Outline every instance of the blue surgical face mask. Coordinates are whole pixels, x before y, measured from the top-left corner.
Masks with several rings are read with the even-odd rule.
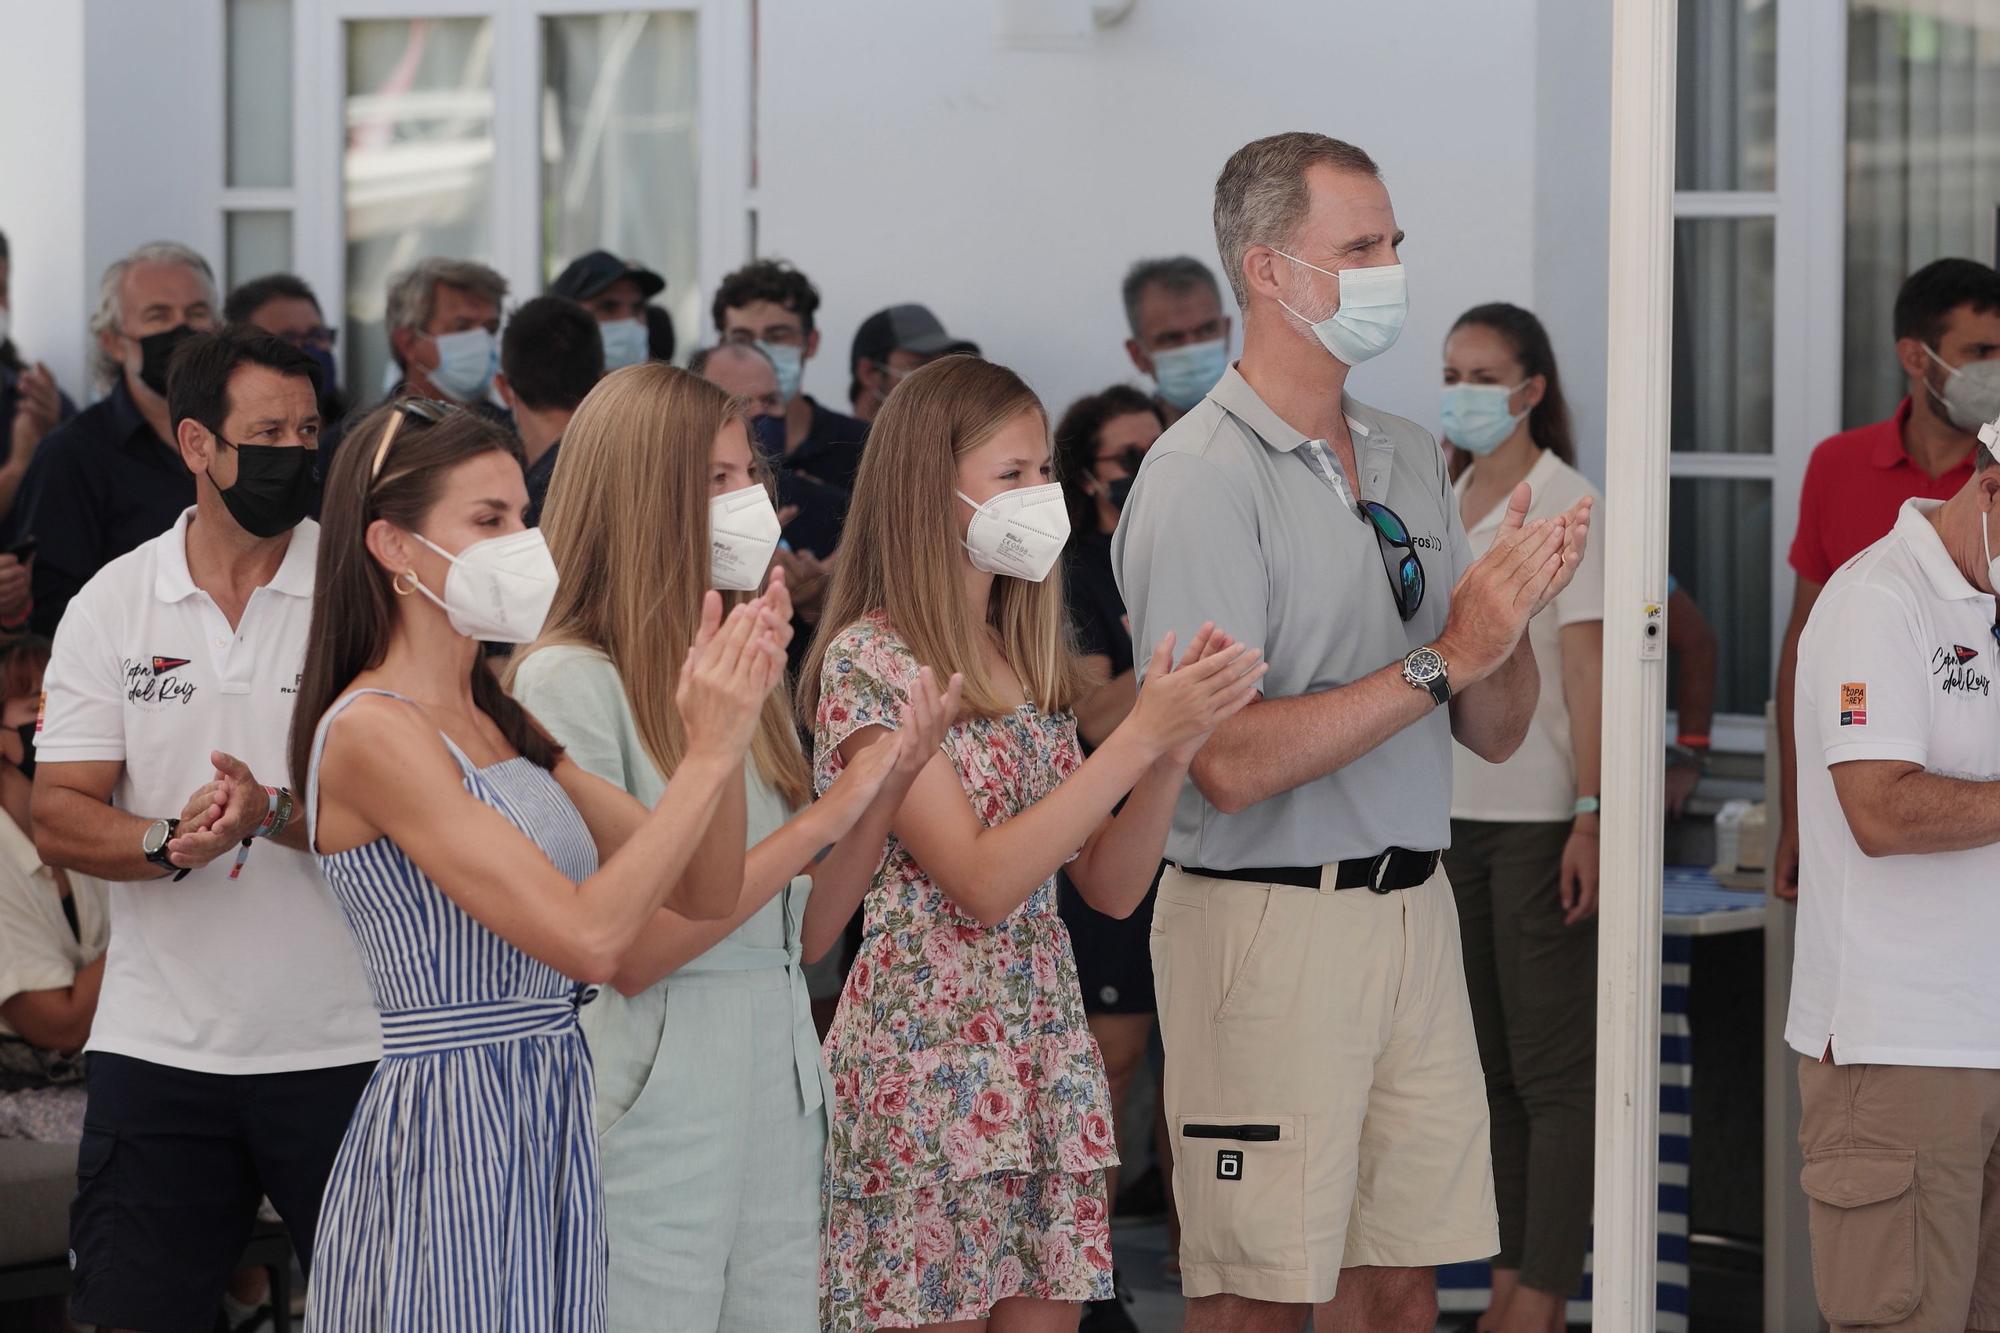
[[[491,332],[482,327],[456,333],[433,336],[439,357],[439,367],[429,372],[430,381],[444,393],[461,403],[472,403],[485,398],[498,366],[497,340]]]
[[[788,404],[798,395],[802,378],[804,359],[804,349],[798,345],[779,345],[761,341],[756,344],[772,362],[776,373],[780,398]]]
[[[1154,378],[1161,398],[1176,409],[1185,411],[1199,403],[1221,378],[1228,365],[1227,343],[1224,338],[1152,352]]]
[[[1287,312],[1308,325],[1327,351],[1345,364],[1353,367],[1382,353],[1395,343],[1404,325],[1407,312],[1407,290],[1405,270],[1401,264],[1334,271],[1325,270],[1278,250],[1274,252],[1302,267],[1337,279],[1339,286],[1339,308],[1324,318],[1313,322],[1285,302],[1279,302]]]
[[[1509,438],[1528,413],[1513,414],[1508,411],[1512,395],[1525,384],[1526,380],[1512,387],[1464,383],[1448,386],[1443,391],[1441,418],[1445,439],[1476,457],[1490,454]]]
[[[605,371],[609,372],[645,362],[649,355],[649,331],[644,321],[636,318],[598,324],[604,349]]]

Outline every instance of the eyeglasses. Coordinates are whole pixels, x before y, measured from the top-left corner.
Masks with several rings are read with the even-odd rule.
[[[1421,606],[1425,591],[1424,568],[1403,520],[1387,506],[1371,501],[1361,505],[1360,514],[1373,528],[1385,558],[1385,566],[1401,618],[1406,622],[1414,618]]]
[[[392,415],[385,428],[371,465],[370,478],[371,487],[379,477],[390,449],[406,418],[414,418],[426,426],[438,425],[455,409],[451,405],[433,399],[405,398],[392,404]]]

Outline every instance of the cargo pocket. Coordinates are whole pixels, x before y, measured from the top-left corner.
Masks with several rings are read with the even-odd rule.
[[[1831,1323],[1863,1326],[1896,1322],[1913,1313],[1923,1295],[1914,1150],[1843,1147],[1808,1153],[1801,1175],[1801,1186],[1809,1198],[1809,1220],[1815,1287],[1822,1314]]]
[[[115,1240],[118,1205],[114,1167],[117,1143],[116,1131],[86,1123],[77,1156],[77,1193],[70,1207],[69,1263],[79,1295],[84,1292],[93,1276],[116,1272]]]
[[[1175,1192],[1182,1219],[1182,1255],[1186,1263],[1288,1270],[1305,1268],[1304,1193],[1306,1150],[1302,1116],[1233,1114],[1225,1116],[1185,1115],[1175,1117]]]

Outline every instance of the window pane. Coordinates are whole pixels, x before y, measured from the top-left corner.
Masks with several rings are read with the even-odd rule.
[[[1675,225],[1674,322],[1671,444],[1676,451],[1765,455],[1771,452],[1773,313],[1772,288],[1774,224],[1770,218],[1682,219]]]
[[[1717,712],[1761,716],[1772,691],[1771,603],[1772,487],[1766,480],[1678,478],[1671,483],[1669,570],[1702,610],[1719,640],[1717,695]],[[1677,686],[1670,684],[1670,707],[1678,707]]]
[[[467,19],[353,21],[346,25],[347,73],[343,183],[345,209],[347,354],[350,384],[365,401],[383,385],[389,358],[384,318],[388,280],[423,258],[437,255],[491,261],[491,182],[494,151],[492,76],[494,34],[491,20]]]
[[[560,16],[543,19],[542,182],[545,221],[541,256],[546,280],[580,254],[599,247],[659,272],[669,285],[658,301],[671,310],[685,342],[700,328],[696,273],[698,228],[696,20],[691,13],[658,12]]]
[[[1894,354],[1892,312],[1898,288],[1909,274],[1935,259],[1957,255],[1992,263],[1995,257],[1996,210],[2000,210],[2000,9],[1984,0],[1872,0],[1851,5],[1848,30],[1847,109],[1847,189],[1843,416],[1850,426],[1888,417],[1907,387]]]
[[[292,186],[293,82],[292,0],[227,0],[227,184],[232,187],[286,188]]]
[[[1679,8],[1676,189],[1705,191],[1769,191],[1775,189],[1776,0],[1681,0]]]
[[[286,211],[240,211],[227,214],[226,221],[225,287],[233,288],[250,279],[292,270],[292,235],[291,214]]]

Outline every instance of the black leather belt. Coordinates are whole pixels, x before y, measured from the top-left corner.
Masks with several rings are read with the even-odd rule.
[[[1435,873],[1443,853],[1436,851],[1419,852],[1393,847],[1375,857],[1347,859],[1338,864],[1334,886],[1336,890],[1366,888],[1380,895],[1416,887],[1428,882]],[[1323,875],[1322,867],[1251,867],[1229,870],[1214,870],[1191,866],[1180,866],[1184,874],[1241,882],[1286,885],[1314,889],[1320,888]]]

